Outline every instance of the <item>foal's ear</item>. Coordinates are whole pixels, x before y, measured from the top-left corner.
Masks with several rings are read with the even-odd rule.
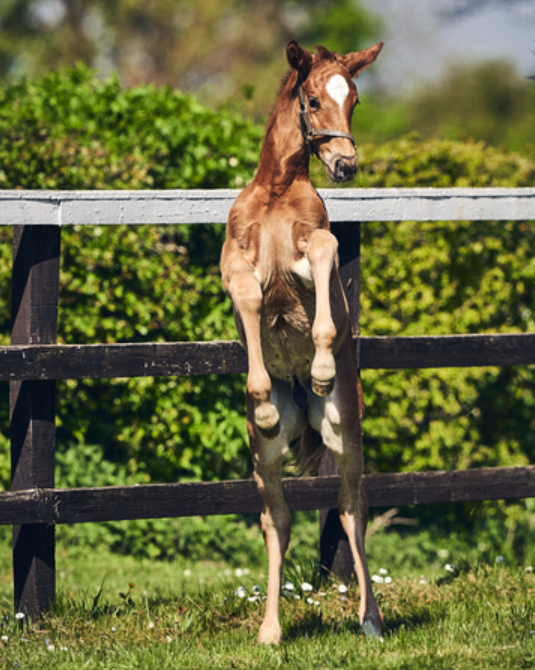
[[[348,54],[344,56],[340,56],[339,59],[348,70],[352,78],[356,78],[361,71],[373,64],[383,46],[383,42],[380,42],[372,47],[361,51]]]
[[[303,81],[307,78],[312,66],[312,54],[299,45],[296,40],[291,40],[287,45],[286,50],[286,54],[288,62],[292,68],[296,70],[300,75]]]

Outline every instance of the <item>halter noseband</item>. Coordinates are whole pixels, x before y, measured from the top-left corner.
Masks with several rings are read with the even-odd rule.
[[[303,136],[312,154],[318,156],[313,140],[318,137],[339,137],[347,139],[351,141],[355,148],[356,144],[352,134],[343,131],[324,129],[317,129],[313,128],[309,115],[301,82],[299,80],[298,85],[299,104],[300,108],[299,110],[301,125]]]

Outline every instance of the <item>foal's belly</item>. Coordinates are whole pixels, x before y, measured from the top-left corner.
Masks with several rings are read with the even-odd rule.
[[[295,377],[300,380],[310,379],[310,372],[315,350],[311,335],[311,330],[308,322],[303,323],[303,327],[298,329],[290,325],[286,316],[280,315],[269,326],[265,323],[263,324],[262,341],[262,346],[265,365],[270,375],[276,378],[289,381]]]

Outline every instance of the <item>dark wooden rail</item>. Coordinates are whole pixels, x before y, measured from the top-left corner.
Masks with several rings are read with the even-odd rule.
[[[0,493],[0,524],[14,524],[14,558],[15,606],[34,618],[47,609],[55,595],[55,550],[54,529],[56,524],[197,515],[259,512],[262,503],[252,480],[63,490],[55,488],[54,475],[55,412],[55,381],[60,379],[244,373],[247,359],[239,342],[188,342],[102,345],[56,345],[61,229],[63,225],[214,223],[223,222],[237,193],[230,191],[102,192],[34,192],[0,191],[0,225],[14,225],[12,346],[0,347],[0,381],[10,382],[12,491]],[[496,334],[413,337],[360,337],[360,221],[441,220],[535,220],[535,189],[361,189],[322,191],[334,229],[340,241],[341,274],[350,308],[358,368],[363,369],[396,369],[442,367],[530,365],[535,364],[535,334]],[[371,506],[382,506],[535,497],[535,466],[461,471],[366,475],[364,484]],[[291,510],[320,509],[322,560],[337,571],[347,568],[347,553],[339,524],[330,510],[335,506],[340,483],[331,457],[323,462],[319,477],[285,480],[284,487]]]
[[[52,380],[56,379],[164,376],[183,376],[244,373],[247,367],[246,352],[238,341],[212,341],[208,342],[191,342],[96,345],[35,345],[0,347],[0,380]],[[355,337],[355,347],[358,354],[359,369],[394,369],[528,365],[535,364],[535,334],[493,334],[486,335],[431,336],[421,337]]]
[[[259,513],[262,508],[262,501],[253,480],[230,480],[232,481],[65,489],[35,489],[5,493],[0,498],[0,524],[68,524],[157,518],[249,513]],[[525,498],[535,496],[535,466],[524,467],[484,468],[476,470],[393,473],[368,475],[364,477],[364,486],[371,507]],[[310,510],[335,508],[340,484],[339,476],[319,476],[304,478],[288,478],[283,481],[285,497],[291,510]]]

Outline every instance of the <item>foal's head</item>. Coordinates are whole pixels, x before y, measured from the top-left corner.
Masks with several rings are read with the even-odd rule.
[[[351,132],[351,120],[353,111],[358,101],[357,89],[354,80],[361,71],[372,64],[382,47],[382,42],[365,50],[341,56],[328,50],[321,46],[316,47],[318,53],[312,54],[293,40],[287,45],[286,53],[289,64],[297,73],[296,93],[300,102],[301,126],[304,138],[311,152],[323,162],[331,179],[336,182],[343,182],[352,179],[356,175],[357,159],[354,142]]]

